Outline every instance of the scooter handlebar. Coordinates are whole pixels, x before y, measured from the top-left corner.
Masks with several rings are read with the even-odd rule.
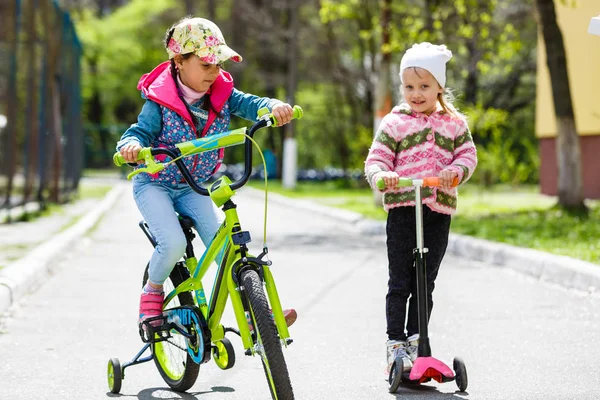
[[[414,186],[418,185],[426,187],[440,187],[440,177],[428,177],[416,179],[416,178],[399,177],[398,183],[395,187],[407,187]],[[379,190],[382,191],[386,189],[386,185],[383,178],[377,178],[376,185]],[[454,187],[458,186],[459,181],[458,177],[455,177],[451,186]]]

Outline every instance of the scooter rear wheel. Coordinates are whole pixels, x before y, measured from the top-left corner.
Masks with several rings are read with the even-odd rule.
[[[456,356],[453,361],[453,368],[455,372],[455,380],[460,392],[466,391],[468,384],[468,379],[467,374],[466,367],[462,359]]]

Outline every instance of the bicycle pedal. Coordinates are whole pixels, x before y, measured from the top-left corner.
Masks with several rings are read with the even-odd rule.
[[[167,322],[166,316],[164,314],[159,316],[149,318],[143,321],[139,325],[139,333],[141,338],[144,343],[154,343],[166,340],[171,338],[171,324]]]

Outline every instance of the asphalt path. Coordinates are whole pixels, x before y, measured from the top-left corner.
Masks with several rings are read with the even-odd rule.
[[[600,297],[540,282],[513,271],[447,256],[440,270],[434,295],[435,305],[430,326],[433,355],[450,364],[454,356],[461,356],[467,365],[469,386],[466,393],[459,393],[454,382],[443,384],[429,383],[419,387],[401,387],[396,395],[388,394],[385,372],[385,302],[387,267],[384,237],[359,235],[350,224],[272,202],[269,207],[268,240],[273,271],[283,305],[296,308],[300,317],[290,330],[294,343],[284,351],[297,399],[565,399],[600,399]],[[269,393],[259,358],[244,356],[240,339],[231,335],[237,358],[235,368],[224,372],[211,362],[202,366],[197,382],[186,394],[170,392],[152,362],[127,368],[120,396],[109,393],[106,378],[106,363],[111,356],[127,362],[142,348],[136,325],[139,291],[143,270],[152,248],[138,226],[139,214],[129,192],[103,217],[94,230],[64,254],[52,277],[35,293],[23,299],[0,324],[0,399],[102,399],[114,397],[148,399],[269,399]],[[251,249],[258,254],[262,243],[262,201],[255,194],[243,191],[235,197],[243,227],[252,233]],[[224,325],[234,325],[230,310],[225,313]],[[212,277],[205,282],[209,294]],[[203,246],[197,241],[198,253]]]

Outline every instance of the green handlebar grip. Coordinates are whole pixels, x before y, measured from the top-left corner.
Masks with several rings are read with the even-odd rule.
[[[301,119],[303,115],[303,111],[301,107],[297,105],[296,104],[293,108],[293,119]]]
[[[384,190],[386,186],[385,183],[385,182],[382,178],[378,178],[376,182],[376,185],[379,190]]]
[[[113,161],[116,166],[121,166],[125,164],[128,164],[123,157],[119,152],[116,152],[113,156]],[[151,149],[152,148],[146,147],[148,148],[141,148],[137,156],[137,160],[140,161],[145,160],[146,156],[152,154],[150,153]]]
[[[296,105],[294,106],[293,107],[293,114],[292,119],[301,119],[303,115],[303,111],[301,107],[297,105]],[[271,119],[274,125],[279,125],[277,120],[274,115],[271,114]]]
[[[118,152],[116,152],[113,156],[113,161],[115,165],[120,167],[126,163],[122,155]]]

